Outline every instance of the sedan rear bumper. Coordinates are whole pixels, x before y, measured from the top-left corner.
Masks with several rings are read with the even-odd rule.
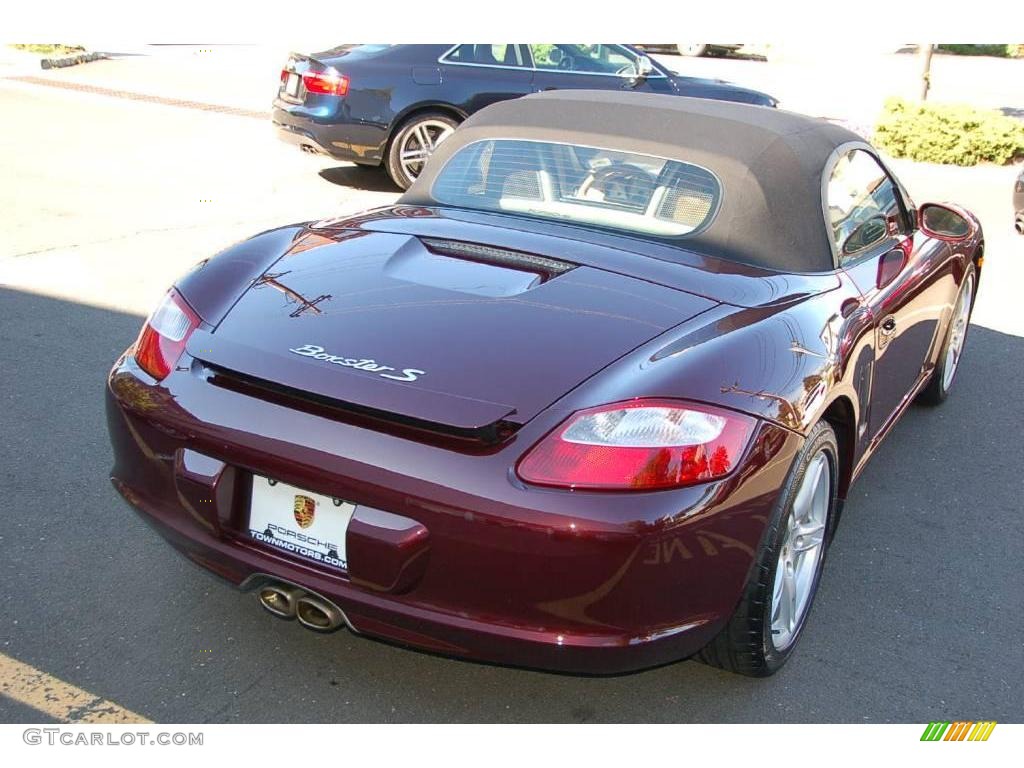
[[[275,123],[277,137],[284,142],[298,147],[304,151],[330,156],[331,154],[319,141],[311,132],[302,129],[296,126],[286,125]]]
[[[341,160],[367,165],[378,165],[382,162],[384,146],[387,138],[386,127],[377,124],[346,120],[343,109],[341,114],[332,113],[320,120],[310,114],[305,114],[301,108],[285,107],[284,102],[276,102],[272,112],[272,121],[279,139],[307,151],[311,151]]]
[[[308,414],[212,386],[197,371],[180,368],[157,386],[127,358],[113,369],[107,390],[108,423],[116,460],[111,479],[116,489],[163,537],[194,562],[247,590],[267,576],[298,585],[337,604],[356,632],[425,650],[491,662],[580,673],[621,673],[681,659],[694,654],[715,635],[733,611],[745,583],[777,495],[801,440],[797,435],[764,422],[737,473],[720,483],[673,491],[636,494],[571,493],[522,488],[508,474],[518,454],[552,426],[540,415],[504,448],[482,455],[468,455]],[[254,473],[351,501],[372,513],[365,520],[357,513],[347,532],[349,571],[336,570],[261,544],[247,535],[248,498]],[[372,512],[378,511],[411,524],[407,539],[373,527]]]

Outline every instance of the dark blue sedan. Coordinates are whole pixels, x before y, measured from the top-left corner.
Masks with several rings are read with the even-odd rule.
[[[774,107],[777,101],[766,94],[722,81],[684,77],[667,70],[631,46],[619,44],[440,44],[436,45],[348,45],[308,56],[292,53],[282,71],[272,117],[281,138],[309,151],[368,166],[384,165],[391,178],[402,190],[409,187],[436,146],[451,134],[462,120],[491,103],[551,89],[599,89],[644,91],[739,102]]]

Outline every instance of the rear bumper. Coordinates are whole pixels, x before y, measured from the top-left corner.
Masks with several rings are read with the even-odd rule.
[[[386,131],[379,125],[346,119],[344,113],[320,118],[283,102],[276,102],[272,112],[272,121],[279,139],[293,145],[341,160],[370,165],[378,165],[382,162]]]
[[[343,610],[350,629],[359,634],[425,651],[491,663],[582,674],[614,674],[637,670],[683,659],[695,653],[713,637],[721,623],[705,616],[690,623],[664,630],[661,636],[644,637],[609,633],[583,633],[555,628],[547,629],[510,626],[466,616],[423,609],[353,589],[351,585],[322,575],[318,571],[274,553],[208,537],[181,519],[161,512],[160,508],[115,479],[114,485],[137,512],[158,531],[163,538],[189,559],[247,592],[275,579],[295,584],[331,600]]]
[[[731,615],[751,567],[777,493],[799,445],[799,436],[763,423],[743,466],[723,483],[675,491],[625,495],[562,493],[517,487],[507,472],[517,454],[550,424],[526,425],[513,445],[489,454],[468,456],[303,413],[211,386],[193,371],[178,371],[156,386],[128,360],[113,369],[107,390],[108,423],[116,461],[110,478],[118,491],[164,538],[194,562],[244,588],[252,588],[265,575],[300,585],[337,603],[356,632],[433,652],[490,662],[579,673],[620,673],[687,658],[707,643]],[[373,532],[347,535],[349,572],[338,571],[259,544],[244,533],[252,471],[409,519],[429,531],[429,548],[409,571],[402,564],[394,581],[374,575],[391,551]],[[190,484],[204,466],[222,467],[206,498]],[[203,457],[198,468],[181,457]]]
[[[275,123],[276,134],[278,138],[286,143],[294,145],[305,151],[310,151],[317,154],[329,155],[331,154],[327,148],[320,144],[319,140],[310,132],[302,129],[296,126],[279,124]]]

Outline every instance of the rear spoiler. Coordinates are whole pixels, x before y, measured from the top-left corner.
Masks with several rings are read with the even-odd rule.
[[[219,338],[208,331],[196,330],[189,339],[186,348],[188,354],[212,367],[214,371],[255,389],[367,417],[448,435],[490,443],[496,442],[517,426],[507,421],[517,410],[512,406],[430,390],[420,382],[406,383],[391,381],[354,370],[292,355],[286,356]]]

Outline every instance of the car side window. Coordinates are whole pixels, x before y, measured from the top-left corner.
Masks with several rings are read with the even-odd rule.
[[[489,66],[524,67],[522,53],[518,44],[463,44],[458,46],[443,57],[443,61],[462,64],[473,64]]]
[[[635,71],[637,60],[628,50],[618,45],[606,44],[530,44],[529,47],[535,68],[543,70],[555,70],[572,73],[611,74],[629,74]]]
[[[827,202],[829,222],[841,264],[857,259],[869,249],[889,239],[893,233],[891,226],[902,227],[902,215],[896,187],[890,177],[873,157],[863,150],[852,150],[838,160],[833,169],[827,187]]]

